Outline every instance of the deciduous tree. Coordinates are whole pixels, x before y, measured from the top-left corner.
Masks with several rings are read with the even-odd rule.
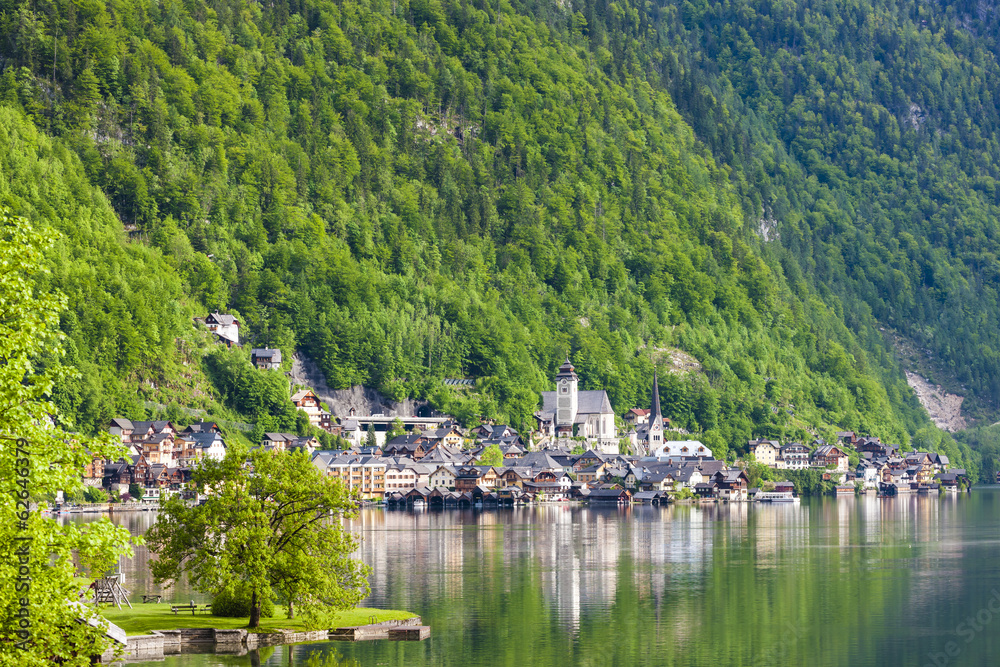
[[[296,602],[315,618],[356,605],[368,594],[367,574],[370,569],[351,557],[357,541],[343,529],[340,520],[356,516],[358,499],[342,483],[318,472],[305,452],[248,451],[233,444],[222,461],[204,459],[193,474],[194,485],[207,500],[193,508],[176,496],[165,503],[147,539],[157,558],[151,566],[156,582],[174,581],[185,571],[195,589],[212,594],[223,592],[247,594],[251,600],[249,627],[259,626],[261,603],[276,589],[288,603],[291,613]]]
[[[28,222],[0,211],[0,488],[0,666],[45,667],[58,663],[69,666],[90,664],[90,655],[103,653],[109,642],[100,628],[76,621],[82,617],[96,618],[96,609],[81,602],[77,575],[103,573],[122,555],[131,553],[129,532],[104,520],[91,523],[62,525],[28,510],[28,498],[46,496],[60,490],[74,492],[81,488],[81,472],[93,454],[116,456],[121,452],[107,439],[83,439],[67,433],[49,396],[54,383],[71,372],[59,363],[61,337],[56,328],[66,300],[59,294],[35,290],[34,277],[43,270],[43,252],[54,238],[32,229]],[[80,572],[74,564],[74,552],[86,571]]]

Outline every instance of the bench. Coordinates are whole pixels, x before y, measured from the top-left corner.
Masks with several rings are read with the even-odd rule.
[[[142,595],[143,603],[147,603],[152,602],[158,603],[161,601],[162,595]]]
[[[177,605],[171,606],[171,610],[175,615],[180,611],[191,611],[193,616],[196,612],[203,612],[207,613],[211,612],[211,605],[206,604],[204,605]]]

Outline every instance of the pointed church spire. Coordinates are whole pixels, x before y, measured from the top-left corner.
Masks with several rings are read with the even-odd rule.
[[[649,421],[650,425],[656,424],[658,425],[662,425],[663,421],[660,404],[660,399],[658,387],[658,378],[654,369],[654,377],[652,393],[652,400]]]

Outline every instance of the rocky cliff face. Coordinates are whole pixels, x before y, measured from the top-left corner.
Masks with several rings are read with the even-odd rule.
[[[907,381],[916,394],[921,404],[927,411],[934,424],[945,431],[953,432],[965,429],[967,425],[965,418],[962,416],[961,409],[964,397],[948,393],[940,386],[931,384],[926,378],[906,370]]]
[[[412,416],[427,408],[428,404],[426,400],[407,399],[401,402],[392,401],[374,389],[358,385],[343,390],[329,389],[323,372],[316,363],[300,352],[294,355],[290,378],[293,384],[298,384],[311,388],[321,401],[325,403],[333,416],[346,418],[354,409],[356,416],[369,416],[373,414],[383,414],[389,416]]]

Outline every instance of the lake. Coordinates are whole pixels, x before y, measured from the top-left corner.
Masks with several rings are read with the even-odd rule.
[[[432,639],[422,642],[328,642],[279,648],[243,657],[187,655],[141,664],[194,667],[217,665],[668,665],[808,665],[813,666],[996,665],[1000,657],[1000,490],[989,487],[955,497],[919,496],[803,499],[801,505],[731,504],[617,508],[551,505],[498,511],[363,511],[351,528],[364,538],[359,556],[373,567],[369,605],[417,612],[432,629]],[[146,551],[142,549],[124,567],[133,599],[155,588],[145,573]],[[139,534],[155,519],[152,514],[123,515],[121,522]],[[206,600],[180,585],[166,600]]]

